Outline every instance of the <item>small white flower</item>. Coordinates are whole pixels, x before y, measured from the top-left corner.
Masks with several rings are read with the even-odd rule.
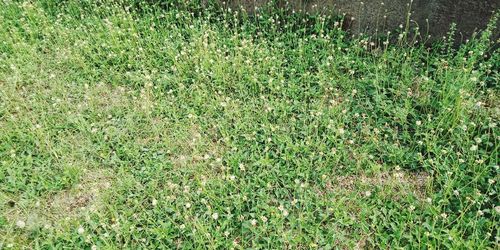
[[[191,203],[187,203],[186,202],[185,207],[189,209],[191,207]]]
[[[426,200],[428,203],[432,203],[432,199],[431,198],[427,198]]]
[[[252,226],[256,226],[257,222],[257,220],[256,219],[252,219],[250,222]]]
[[[423,123],[419,120],[417,122],[416,120],[416,125],[419,126]]]
[[[441,216],[442,218],[446,219],[447,218],[447,214],[446,213],[442,213]]]
[[[185,229],[185,224],[182,224],[178,227],[182,230]]]
[[[477,145],[473,145],[470,147],[470,151],[475,151],[479,148],[478,147]]]
[[[344,135],[345,131],[343,128],[339,128],[338,131],[338,133],[342,135],[343,133]]]
[[[220,217],[219,216],[218,213],[213,213],[212,216],[213,219],[216,220]]]
[[[268,221],[267,217],[263,216],[261,216],[261,220],[265,223]]]
[[[283,210],[282,212],[284,217],[287,217],[289,214],[290,213],[286,210]]]
[[[158,201],[155,199],[152,200],[152,205],[155,206],[156,206]]]
[[[86,231],[85,230],[84,228],[80,226],[77,231],[79,235],[80,234],[82,234]]]
[[[369,191],[366,191],[365,194],[365,196],[369,197],[373,194]]]
[[[16,223],[16,225],[17,227],[22,229],[23,228],[27,225],[26,224],[24,221],[20,220],[19,219]]]

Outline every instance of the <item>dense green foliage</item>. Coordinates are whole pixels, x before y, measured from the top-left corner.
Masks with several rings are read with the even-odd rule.
[[[0,248],[208,248],[212,249],[245,248],[269,249],[350,248],[496,248],[499,240],[498,222],[500,213],[498,193],[499,166],[499,61],[498,42],[489,40],[493,26],[458,49],[447,41],[431,46],[423,45],[419,33],[402,30],[393,39],[352,38],[341,29],[342,18],[266,11],[258,15],[223,8],[193,11],[191,6],[161,5],[119,1],[1,1],[0,7]]]

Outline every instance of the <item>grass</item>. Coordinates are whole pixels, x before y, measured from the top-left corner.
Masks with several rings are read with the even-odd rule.
[[[497,181],[499,177],[499,64],[498,41],[490,41],[494,20],[486,31],[457,48],[448,40],[425,46],[418,31],[403,30],[392,38],[349,38],[338,17],[289,15],[279,11],[252,15],[232,10],[192,12],[183,4],[162,6],[130,1],[3,1],[0,5],[0,249],[49,248],[103,249],[128,248],[290,249],[411,248],[495,249],[499,242],[498,224],[500,211]]]

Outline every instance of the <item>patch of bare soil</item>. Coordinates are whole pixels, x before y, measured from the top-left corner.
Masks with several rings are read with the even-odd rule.
[[[363,192],[378,189],[384,190],[384,193],[393,194],[396,196],[403,196],[413,194],[420,199],[425,198],[426,190],[431,178],[427,172],[414,172],[396,171],[394,172],[383,172],[373,175],[362,175],[340,176],[333,180],[328,185],[329,189],[335,190],[338,189],[353,192]]]
[[[419,172],[397,171],[389,172],[385,171],[377,174],[356,174],[337,177],[327,181],[326,186],[317,189],[319,195],[323,196],[330,194],[339,197],[339,201],[343,203],[343,206],[347,207],[350,215],[355,220],[360,220],[359,215],[361,211],[361,205],[364,200],[359,198],[375,195],[384,200],[397,200],[412,194],[417,199],[423,201],[427,196],[432,178],[427,172]],[[370,249],[369,242],[372,234],[364,232],[358,239],[355,246],[347,246],[342,244],[345,242],[337,242],[338,249]],[[353,233],[348,232],[345,234],[349,235]]]
[[[14,205],[6,213],[6,218],[13,224],[23,221],[28,229],[33,229],[43,227],[59,227],[66,221],[82,217],[89,212],[94,212],[99,210],[101,205],[101,197],[104,192],[111,187],[113,179],[112,171],[96,169],[86,170],[82,175],[79,183],[73,188],[40,198],[37,202],[23,207]]]

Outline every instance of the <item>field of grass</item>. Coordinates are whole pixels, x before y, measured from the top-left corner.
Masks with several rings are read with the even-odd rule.
[[[311,16],[269,11],[256,16],[233,10],[190,12],[190,6],[179,4],[160,6],[132,0],[98,1],[1,1],[0,6],[0,249],[109,249],[122,248],[175,249],[335,249],[370,248],[493,249],[498,248],[500,208],[498,189],[499,174],[500,106],[498,41],[489,41],[494,25],[458,48],[448,39],[430,46],[422,45],[421,35],[404,27],[389,38],[354,38],[340,29],[343,21],[337,17]]]

